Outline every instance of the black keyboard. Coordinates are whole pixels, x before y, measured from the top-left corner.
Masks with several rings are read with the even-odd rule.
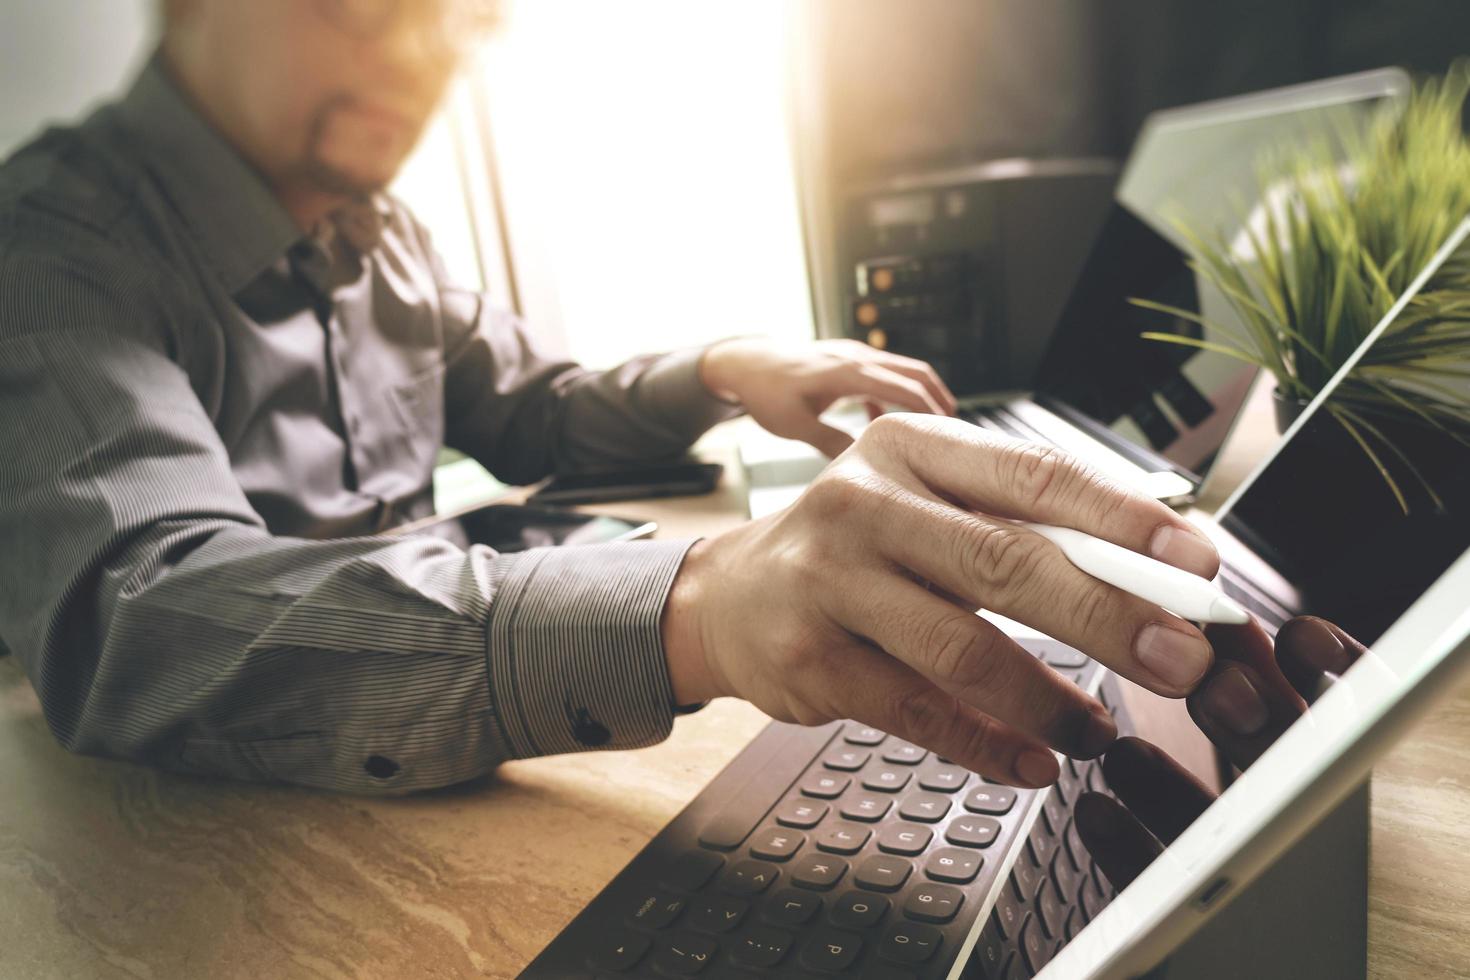
[[[1072,806],[1083,789],[1106,791],[1099,763],[1064,760],[1060,782],[1037,792],[998,785],[894,736],[848,721],[811,728],[772,722],[551,942],[520,976],[527,978],[705,978],[709,980],[851,976],[881,980],[926,980],[949,976],[961,967],[965,978],[1029,978],[1109,902],[1114,892],[1086,852],[1072,820]],[[1056,642],[1027,642],[1030,651],[1104,701],[1124,732],[1128,728],[1113,677],[1079,652]]]

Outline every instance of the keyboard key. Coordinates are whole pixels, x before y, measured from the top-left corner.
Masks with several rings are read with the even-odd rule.
[[[888,927],[879,946],[879,954],[882,958],[899,963],[922,963],[931,958],[942,944],[944,935],[933,927],[919,923],[900,921]]]
[[[885,795],[859,791],[848,796],[838,805],[841,815],[849,819],[873,822],[881,819],[892,806],[892,798]]]
[[[592,969],[601,971],[620,972],[631,968],[646,954],[653,942],[648,938],[630,931],[619,931],[597,943],[588,955],[588,964]]]
[[[663,973],[676,976],[696,974],[703,970],[718,953],[718,945],[714,940],[691,933],[684,933],[663,941],[651,960],[655,969]]]
[[[827,890],[837,883],[848,869],[848,863],[841,858],[818,854],[810,854],[803,858],[798,858],[791,867],[793,883],[813,890]]]
[[[848,891],[838,898],[830,913],[831,923],[840,928],[858,930],[868,929],[877,924],[889,908],[891,903],[887,898],[877,894],[861,891]]]
[[[774,861],[785,861],[801,847],[805,840],[804,835],[784,828],[765,828],[754,837],[750,849],[753,857]]]
[[[854,723],[849,725],[844,734],[844,740],[852,744],[873,746],[882,743],[886,737],[886,733],[873,728],[860,725]]]
[[[919,785],[926,790],[949,793],[957,791],[969,781],[970,773],[961,767],[951,764],[940,764],[919,774]]]
[[[931,829],[922,825],[895,823],[881,829],[877,838],[877,845],[881,850],[902,855],[915,855],[920,853],[927,847],[933,836]]]
[[[830,827],[816,837],[815,842],[819,850],[842,854],[853,854],[859,852],[871,835],[871,830],[864,826],[840,823]]]
[[[1078,872],[1066,858],[1059,848],[1057,853],[1053,858],[1051,865],[1051,879],[1059,896],[1070,897],[1075,896],[1085,872]]]
[[[975,851],[962,848],[947,847],[937,849],[930,854],[925,865],[925,871],[928,876],[936,880],[964,884],[974,880],[983,864],[983,856]]]
[[[995,921],[1001,934],[1007,939],[1015,939],[1029,914],[1026,908],[1014,893],[1012,888],[1007,887],[1000,890],[994,910]]]
[[[721,877],[720,886],[726,893],[738,896],[746,896],[760,893],[770,886],[779,875],[780,871],[775,865],[755,860],[744,860],[731,865]]]
[[[893,766],[880,766],[867,770],[862,779],[862,783],[866,788],[884,792],[895,793],[902,789],[908,782],[911,776],[911,771],[907,769]]]
[[[1023,926],[1020,941],[1021,953],[1026,965],[1033,973],[1040,971],[1050,959],[1050,945],[1043,936],[1040,927],[1033,917],[1028,919]]]
[[[899,813],[904,819],[928,822],[936,822],[948,815],[950,804],[948,797],[929,793],[917,793],[905,799],[900,807]]]
[[[694,850],[685,853],[666,869],[660,882],[662,886],[677,891],[692,892],[701,889],[725,863],[724,858],[708,851]]]
[[[1091,865],[1091,875],[1100,890],[1104,893],[1109,884],[1107,877],[1100,866],[1094,862]]]
[[[1029,845],[1018,857],[1013,867],[1012,873],[1015,884],[1022,895],[1034,895],[1039,887],[1045,875],[1043,869],[1038,865]]]
[[[1080,871],[1085,870],[1090,862],[1090,855],[1083,841],[1077,828],[1075,819],[1069,821],[1064,834],[1064,846],[1067,853],[1071,858],[1073,866]]]
[[[1062,938],[1062,929],[1068,909],[1059,899],[1053,883],[1045,880],[1041,886],[1034,901],[1038,918],[1045,933],[1052,939]]]
[[[647,894],[634,904],[628,917],[630,924],[636,925],[651,929],[662,929],[671,924],[685,908],[686,901],[671,894],[659,892]]]
[[[1065,807],[1058,799],[1055,793],[1048,792],[1041,806],[1041,817],[1047,832],[1053,836],[1058,836],[1064,831],[1067,818],[1067,813]]]
[[[767,921],[776,925],[793,927],[801,925],[810,920],[822,906],[823,902],[822,898],[802,889],[786,888],[774,894],[763,903],[763,916]]]
[[[829,752],[823,759],[823,765],[828,769],[844,771],[856,771],[866,764],[871,757],[871,751],[839,747]]]
[[[981,932],[971,955],[971,962],[983,966],[983,976],[994,978],[1002,975],[1002,968],[1009,951],[1009,945],[997,927],[993,916]],[[970,975],[971,971],[967,968],[966,975]]]
[[[1027,842],[1027,850],[1036,866],[1043,869],[1049,867],[1054,853],[1059,845],[1056,841],[1050,839],[1045,835],[1044,828],[1038,823],[1032,827],[1032,833]]]
[[[786,954],[794,940],[793,936],[787,932],[764,926],[754,926],[735,939],[732,948],[732,959],[739,965],[757,968],[767,968],[777,965]]]
[[[923,884],[911,890],[904,904],[904,913],[911,918],[934,923],[947,923],[954,918],[964,900],[964,893],[958,889],[947,885],[937,884]]]
[[[881,757],[886,761],[898,764],[909,765],[918,765],[928,754],[927,750],[907,742],[901,742],[895,741],[885,748]]]
[[[776,810],[775,817],[779,823],[787,826],[805,829],[815,826],[830,811],[827,804],[800,798],[793,798],[782,803]]]
[[[812,757],[804,751],[777,753],[768,758],[738,783],[716,814],[700,830],[699,841],[702,845],[717,850],[733,850],[741,846],[749,835],[761,825],[773,801],[781,799],[788,788],[809,765]]]
[[[698,897],[692,901],[689,912],[685,919],[684,925],[688,928],[707,933],[724,933],[736,928],[744,918],[750,908],[749,903],[742,899],[716,895]]]
[[[991,817],[959,817],[950,822],[946,831],[945,838],[951,844],[974,847],[987,847],[994,842],[1001,829],[1001,824]]]
[[[1078,900],[1085,917],[1089,923],[1104,907],[1101,893],[1091,878],[1086,878],[1079,891]]]
[[[834,798],[842,794],[851,781],[850,777],[837,775],[819,770],[811,773],[802,780],[801,791],[806,796],[827,799]]]
[[[803,965],[822,972],[839,973],[851,966],[859,954],[863,945],[860,936],[832,929],[822,928],[815,931],[804,946],[801,956]]]
[[[968,794],[964,801],[965,808],[974,813],[994,815],[1004,815],[1014,807],[1018,793],[1012,788],[986,784],[977,787]]]
[[[881,854],[870,856],[859,865],[855,873],[855,882],[863,888],[881,891],[894,891],[901,887],[912,872],[912,863],[901,858]]]

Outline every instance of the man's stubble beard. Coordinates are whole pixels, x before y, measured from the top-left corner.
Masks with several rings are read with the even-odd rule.
[[[384,190],[391,179],[364,180],[327,161],[322,152],[333,112],[351,107],[354,100],[350,94],[341,93],[326,100],[314,112],[309,123],[304,155],[290,169],[289,175],[293,182],[330,195],[348,197],[365,197]]]

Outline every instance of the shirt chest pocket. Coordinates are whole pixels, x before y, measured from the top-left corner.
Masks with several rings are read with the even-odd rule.
[[[405,380],[390,384],[386,396],[398,427],[402,447],[415,461],[432,466],[444,437],[444,393],[445,365],[437,363]]]

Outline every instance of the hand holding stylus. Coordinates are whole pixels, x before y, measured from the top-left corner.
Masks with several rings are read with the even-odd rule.
[[[876,420],[786,509],[692,546],[670,593],[662,631],[675,698],[683,702],[724,695],[742,696],[775,718],[811,725],[847,717],[893,733],[998,781],[1024,786],[1043,786],[1058,777],[1054,750],[1082,758],[1098,755],[1115,739],[1116,727],[1103,706],[1035,658],[976,610],[990,609],[1081,650],[1124,676],[1166,697],[1184,697],[1212,663],[1209,643],[1197,627],[1158,604],[1080,570],[1043,536],[1013,523],[1017,518],[1074,529],[1174,567],[1180,576],[1205,586],[1218,569],[1218,554],[1200,530],[1159,502],[1110,480],[1060,450],[1010,439],[958,419],[892,413]]]

